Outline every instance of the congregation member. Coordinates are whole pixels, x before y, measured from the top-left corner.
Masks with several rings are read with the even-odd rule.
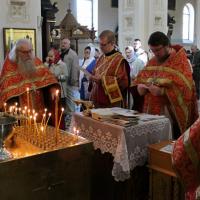
[[[61,91],[61,103],[64,108],[68,110],[69,110],[67,107],[67,98],[66,100],[67,94],[67,84],[69,76],[69,72],[68,68],[65,63],[61,60],[59,51],[53,48],[48,52],[48,55],[44,64],[45,66],[49,67],[50,71],[55,75],[60,85]]]
[[[95,52],[95,48],[93,47],[87,46],[86,48],[85,46],[84,52],[84,56],[82,60],[81,58],[80,64],[81,68],[86,69],[87,69],[87,67],[96,59],[94,58]],[[89,94],[88,90],[89,82],[88,78],[84,72],[82,71],[80,71],[80,79],[79,77],[80,84],[79,82],[80,88],[80,98],[83,100],[88,100],[89,98]]]
[[[94,66],[95,68],[96,63],[99,58],[101,53],[100,52],[98,48],[95,48],[95,53],[94,57],[95,59],[87,66],[86,70],[91,73],[92,73]]]
[[[127,46],[125,49],[126,60],[128,61],[130,67],[130,71],[131,85],[129,89],[130,93],[129,94],[128,101],[129,99],[128,106],[129,108],[134,110],[141,111],[141,106],[143,102],[143,97],[140,97],[140,96],[137,91],[137,87],[131,83],[133,82],[133,81],[141,70],[144,68],[144,62],[140,59],[135,56],[134,48],[131,46]]]
[[[69,108],[69,112],[72,112],[79,111],[79,107],[74,103],[73,99],[80,99],[79,86],[79,76],[80,72],[79,67],[79,60],[76,52],[70,48],[70,41],[68,38],[64,38],[61,42],[61,55],[60,55],[63,62],[65,62],[69,70],[69,76],[67,86],[67,107]]]
[[[95,48],[95,57],[94,55],[95,59],[96,60],[100,57],[100,53],[101,54],[99,49],[97,48]]]
[[[128,61],[130,68],[130,74],[131,80],[134,80],[137,75],[138,75],[139,71],[141,71],[144,67],[144,62],[140,59],[136,57],[135,56],[134,50],[132,46],[127,46],[125,49],[126,60]]]
[[[144,66],[147,64],[148,58],[148,53],[143,49],[142,48],[142,44],[140,39],[134,39],[133,45],[134,51],[134,55],[135,59],[137,58],[141,60],[142,61]]]
[[[183,183],[185,187],[185,199],[188,200],[196,200],[200,199],[200,183],[199,174],[200,152],[200,118],[198,118],[195,123],[178,138],[174,145],[172,157],[172,163],[176,173]]]
[[[196,90],[197,94],[197,98],[200,99],[200,51],[197,47],[196,45],[192,45],[191,48],[192,53],[190,58],[191,60],[191,62],[193,70],[193,78],[195,82]]]
[[[96,108],[102,107],[125,106],[126,102],[126,98],[127,90],[129,86],[130,80],[129,73],[130,75],[130,68],[127,62],[123,56],[115,48],[115,35],[112,31],[108,30],[104,30],[99,36],[99,42],[100,48],[103,53],[97,61],[95,68],[93,70],[92,75],[90,78],[91,83],[90,84],[91,93],[90,98],[93,102]]]
[[[58,82],[55,76],[51,73],[47,67],[45,67],[40,59],[34,56],[32,44],[31,44],[30,40],[25,39],[21,39],[16,42],[16,44],[7,56],[4,63],[1,73],[0,78],[0,108],[4,109],[3,108],[5,102],[8,105],[6,106],[13,105],[18,102],[18,106],[22,109],[29,104],[29,108],[35,110],[38,114],[38,120],[41,118],[46,107],[49,112],[53,113],[54,109],[53,107],[55,99],[57,89],[61,90],[60,89]],[[27,87],[29,92],[29,103],[27,97]],[[52,114],[52,119],[54,116]],[[54,120],[51,121],[54,122]]]
[[[146,67],[139,73],[134,83],[137,84],[137,89],[140,95],[144,97],[143,112],[153,114],[165,115],[169,118],[172,124],[173,132],[173,138],[176,139],[190,126],[191,126],[198,117],[197,101],[196,96],[194,83],[188,60],[184,48],[178,45],[171,45],[168,37],[163,33],[158,31],[151,34],[148,41],[149,48],[153,52],[154,56],[148,63]]]

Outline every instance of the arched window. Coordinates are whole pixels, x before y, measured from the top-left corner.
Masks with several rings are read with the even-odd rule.
[[[90,30],[93,26],[95,30],[98,30],[98,0],[76,0],[77,2],[77,21],[82,25],[84,25],[87,26]]]
[[[183,24],[182,37],[183,41],[189,42],[187,41],[189,41],[193,42],[194,34],[194,9],[192,5],[193,4],[188,3],[184,6],[183,11]]]

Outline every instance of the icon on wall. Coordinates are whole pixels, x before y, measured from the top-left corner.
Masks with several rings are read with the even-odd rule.
[[[33,46],[33,49],[36,55],[36,30],[34,29],[29,29],[11,28],[3,28],[3,36],[4,52],[4,56],[5,58],[8,52],[9,54],[9,52],[15,44],[17,40],[22,39],[26,39],[30,40]]]

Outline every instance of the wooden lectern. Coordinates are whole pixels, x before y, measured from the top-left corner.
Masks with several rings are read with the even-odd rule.
[[[183,187],[181,183],[177,177],[173,168],[172,169],[172,165],[171,152],[162,150],[164,149],[162,148],[167,146],[165,145],[171,145],[173,141],[165,141],[158,143],[150,145],[149,146],[149,163],[150,179],[149,190],[150,200],[180,200],[184,199],[184,192]]]

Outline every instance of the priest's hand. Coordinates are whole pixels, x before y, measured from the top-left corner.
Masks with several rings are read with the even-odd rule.
[[[91,75],[90,78],[90,80],[95,82],[100,83],[101,82],[101,78],[97,76]]]
[[[151,84],[148,88],[149,91],[152,95],[157,96],[162,96],[164,93],[164,88],[162,87],[156,86],[158,85]]]
[[[145,95],[148,91],[148,86],[147,86],[144,84],[138,84],[137,87],[138,92],[140,95],[141,96]]]

